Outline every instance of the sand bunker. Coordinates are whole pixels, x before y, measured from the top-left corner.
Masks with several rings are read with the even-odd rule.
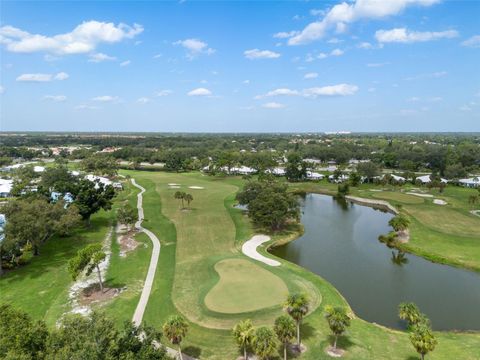
[[[189,186],[189,189],[204,189],[204,187],[198,186]]]
[[[428,194],[424,194],[412,192],[408,192],[405,194],[411,195],[427,198],[432,198],[433,196],[434,195]]]
[[[441,205],[446,205],[447,203],[446,201],[439,199],[434,199],[433,202],[434,204]]]
[[[181,187],[177,185],[169,185],[169,188],[172,189],[178,189]]]

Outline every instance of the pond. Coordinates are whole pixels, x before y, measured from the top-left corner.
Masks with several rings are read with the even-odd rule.
[[[398,251],[390,249],[378,241],[378,236],[392,231],[387,222],[393,215],[368,207],[347,202],[342,204],[329,196],[310,194],[302,201],[302,222],[305,227],[304,236],[284,246],[271,250],[273,254],[297,264],[321,276],[333,284],[347,300],[357,315],[366,320],[394,328],[404,328],[405,324],[398,319],[398,304],[405,301],[413,302],[432,320],[432,327],[436,330],[480,330],[480,276],[472,272],[444,265],[432,263],[420,257],[408,254],[398,256]]]

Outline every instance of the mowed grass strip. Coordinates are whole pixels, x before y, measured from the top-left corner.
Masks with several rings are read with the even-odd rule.
[[[393,200],[400,203],[405,204],[422,204],[424,203],[424,199],[420,197],[412,195],[405,194],[397,192],[385,191],[381,192],[377,192],[373,194],[372,193],[372,197],[379,199],[389,200]]]
[[[226,259],[216,263],[215,268],[220,278],[219,282],[210,290],[205,298],[205,304],[210,310],[223,313],[236,313],[253,311],[281,304],[282,300],[288,295],[288,289],[284,282],[278,277],[261,267],[251,263],[250,261],[241,259]]]

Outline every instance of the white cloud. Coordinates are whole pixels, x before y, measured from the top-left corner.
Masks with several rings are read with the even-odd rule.
[[[423,42],[436,40],[441,39],[448,39],[457,37],[460,34],[455,30],[449,30],[437,32],[425,32],[411,31],[405,28],[396,28],[391,30],[380,30],[376,31],[375,36],[376,40],[381,43],[406,43]]]
[[[248,80],[244,80],[242,83],[247,85],[250,84],[250,80],[246,79]]]
[[[304,75],[304,79],[314,79],[318,77],[318,73],[314,72],[310,72],[312,73],[308,73]]]
[[[61,73],[53,74],[37,73],[27,74],[23,74],[17,77],[15,81],[24,82],[49,82],[53,80],[59,80],[61,81],[66,79],[70,77],[69,76],[68,74],[64,72],[59,72]]]
[[[439,71],[437,72],[422,74],[405,78],[403,79],[407,81],[426,79],[431,78],[440,78],[445,76],[449,74],[445,71]]]
[[[160,97],[162,97],[170,95],[173,92],[170,90],[160,90],[155,93],[155,96]]]
[[[99,62],[108,61],[112,61],[116,60],[116,57],[114,57],[107,55],[103,53],[95,53],[89,55],[89,59],[88,62],[99,63]]]
[[[318,59],[324,59],[328,57],[328,55],[324,53],[319,53],[317,56]]]
[[[50,100],[56,102],[63,102],[68,98],[64,95],[47,95],[43,97],[46,100]]]
[[[257,99],[259,99],[267,97],[280,96],[297,96],[301,94],[296,90],[292,90],[287,88],[280,88],[270,91],[263,95],[258,95],[254,98]]]
[[[472,110],[472,108],[470,106],[466,105],[461,105],[463,106],[459,107],[459,110],[462,111],[467,112]]]
[[[5,91],[5,87],[0,85],[0,94],[3,94]]]
[[[250,49],[252,50],[247,50],[244,52],[244,56],[249,59],[268,59],[279,58],[281,54],[268,50]]]
[[[287,107],[283,104],[275,102],[269,102],[264,104],[263,103],[262,107],[270,109],[277,109],[283,108]]]
[[[205,54],[209,55],[213,54],[216,50],[209,48],[207,43],[202,41],[198,39],[190,38],[192,39],[178,40],[172,44],[177,45],[184,47],[187,51],[187,58],[192,59],[201,54]]]
[[[431,6],[441,0],[390,0],[386,1],[378,0],[357,0],[353,3],[343,2],[332,7],[321,20],[309,24],[297,35],[289,39],[288,45],[296,45],[305,44],[323,38],[330,29],[336,29],[337,32],[345,32],[348,23],[349,24],[359,20],[379,19],[398,14],[402,12],[407,7],[412,5],[425,6]]]
[[[321,9],[311,9],[310,12],[311,15],[314,16],[320,16],[324,15],[326,11]]]
[[[479,48],[480,46],[480,35],[475,35],[464,41],[460,44],[463,46],[475,48]]]
[[[142,104],[146,104],[150,102],[151,100],[149,98],[145,97],[141,97],[137,99],[137,103]]]
[[[189,96],[211,96],[212,94],[213,93],[209,90],[205,88],[199,88],[192,90],[186,94]]]
[[[127,60],[122,62],[119,64],[122,68],[123,67],[127,66],[131,64],[131,61],[129,60]]]
[[[161,58],[163,55],[161,54],[156,54],[152,57],[155,59]]]
[[[288,32],[279,32],[274,34],[273,37],[275,38],[279,38],[281,39],[293,37],[293,36],[298,35],[299,32],[297,31],[292,31]]]
[[[130,26],[122,23],[118,24],[95,21],[91,20],[83,23],[74,28],[71,32],[55,35],[50,37],[45,35],[37,34],[32,34],[17,28],[8,25],[0,28],[0,43],[4,44],[8,51],[20,53],[45,52],[61,55],[89,53],[95,50],[100,43],[116,43],[126,39],[130,39],[138,35],[143,31],[143,26],[136,24]]]
[[[119,98],[116,96],[105,95],[103,96],[99,96],[92,98],[93,101],[100,102],[113,102],[118,100]]]
[[[357,48],[364,49],[373,49],[374,47],[371,43],[367,42],[362,42],[358,44],[357,43]]]
[[[55,80],[59,80],[61,81],[65,80],[69,78],[69,75],[68,74],[64,72],[59,72],[61,73],[57,73],[54,77]]]
[[[77,110],[94,110],[100,108],[96,106],[93,106],[85,104],[81,104],[77,106],[76,105],[74,109]]]
[[[358,90],[358,86],[349,84],[343,84],[334,85],[321,87],[315,87],[303,90],[303,92],[305,97],[329,96],[345,96],[354,95]]]
[[[340,56],[344,54],[344,51],[340,49],[337,48],[337,49],[332,50],[330,54],[332,56]]]

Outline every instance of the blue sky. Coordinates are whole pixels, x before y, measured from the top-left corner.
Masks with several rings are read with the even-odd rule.
[[[0,23],[1,68],[0,77],[0,131],[168,131],[199,132],[378,131],[480,131],[480,1],[401,0],[312,1],[210,2],[188,1],[181,2],[120,2],[2,1]]]

